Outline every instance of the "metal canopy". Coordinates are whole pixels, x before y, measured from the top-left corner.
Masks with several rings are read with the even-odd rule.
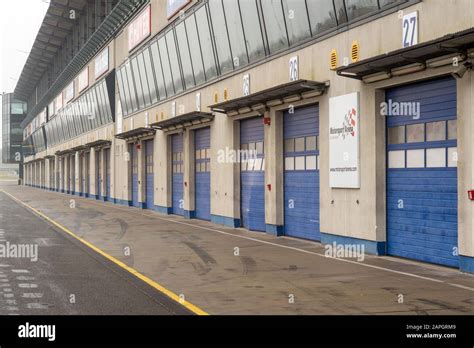
[[[77,146],[70,149],[75,152],[78,151],[83,151],[87,149],[88,147],[84,145],[81,145]]]
[[[283,99],[292,96],[298,96],[300,99],[304,94],[313,92],[317,94],[322,94],[329,86],[329,82],[320,82],[305,80],[298,80],[296,81],[284,84],[236,99],[210,106],[212,111],[227,113],[244,108],[256,106],[266,106],[266,103],[271,101]]]
[[[73,79],[100,51],[124,26],[140,9],[150,1],[148,0],[120,0],[107,17],[102,22],[95,32],[89,38],[80,50],[70,61],[45,94],[32,109],[28,111],[28,115],[22,123],[20,127],[25,128],[27,124],[47,106]],[[15,95],[28,97],[34,89],[43,73],[37,73],[39,79],[31,81],[31,72],[38,71],[37,64],[41,63],[35,60],[34,64],[28,64],[28,69],[26,66],[15,89]],[[49,12],[52,7],[56,7],[60,0],[51,0],[56,4],[50,6]],[[50,33],[48,37],[61,35],[61,33],[53,33],[50,29]],[[74,0],[76,3],[80,2],[85,4],[88,0]],[[62,44],[57,41],[53,44],[58,45]],[[69,2],[73,2],[73,0],[68,0]]]
[[[142,127],[140,128],[134,129],[129,131],[123,132],[115,135],[115,139],[116,138],[123,140],[131,140],[153,135],[156,133],[156,129]]]
[[[62,156],[73,153],[74,152],[70,149],[66,149],[68,150],[59,150],[55,152],[55,155],[58,156]]]
[[[212,113],[196,112],[192,112],[185,114],[174,117],[161,121],[152,124],[152,126],[164,131],[173,130],[175,129],[209,122],[213,120],[214,116]]]
[[[384,72],[389,73],[392,69],[401,67],[416,63],[426,64],[427,60],[441,57],[456,53],[463,54],[467,54],[467,50],[474,47],[474,27],[467,30],[452,34],[433,40],[406,48],[400,49],[355,63],[337,69],[337,74],[341,76],[361,80],[363,77]]]
[[[39,81],[56,55],[59,49],[65,44],[67,37],[71,32],[75,22],[69,18],[71,10],[75,10],[76,14],[82,13],[83,8],[87,5],[87,0],[51,0],[50,5],[46,13],[41,26],[38,32],[14,92],[16,97],[23,100],[27,100],[34,90]]]
[[[85,144],[85,147],[98,147],[109,146],[111,145],[111,141],[107,140],[95,140],[97,141],[90,142]]]

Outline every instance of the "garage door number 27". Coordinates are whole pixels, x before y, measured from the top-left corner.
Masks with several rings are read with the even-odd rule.
[[[404,48],[412,46],[418,44],[418,23],[417,12],[413,12],[403,16],[403,42],[402,44]]]

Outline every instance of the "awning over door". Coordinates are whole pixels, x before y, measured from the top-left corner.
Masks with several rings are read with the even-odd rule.
[[[138,128],[124,132],[115,135],[115,139],[116,138],[123,140],[130,141],[137,140],[141,138],[154,135],[156,132],[156,130],[151,128],[141,127],[142,128]]]
[[[324,93],[329,86],[329,81],[325,82],[320,82],[305,80],[296,81],[280,85],[239,98],[210,106],[212,111],[230,114],[245,113],[262,109],[266,107],[278,105],[284,103],[286,99],[292,102],[302,99],[320,95]]]
[[[152,124],[152,126],[164,131],[170,131],[178,129],[195,125],[202,124],[210,122],[214,119],[214,115],[212,113],[196,112],[192,112],[185,114],[174,117],[161,121]]]
[[[370,80],[377,80],[377,75],[387,75],[384,78],[423,70],[427,67],[437,67],[452,64],[454,58],[461,62],[468,57],[468,50],[474,47],[474,27],[467,30],[452,34],[447,35],[441,38],[422,43],[406,48],[399,49],[391,52],[357,62],[337,69],[337,74],[344,77],[362,80],[366,82],[376,82]],[[384,79],[382,76],[378,79]]]

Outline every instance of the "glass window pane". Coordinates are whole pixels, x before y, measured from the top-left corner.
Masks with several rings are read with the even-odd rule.
[[[426,162],[427,168],[440,167],[446,167],[446,149],[444,148],[436,148],[434,149],[427,149],[426,152]]]
[[[234,0],[235,1],[223,1],[224,6],[225,14],[229,37],[231,48],[233,63],[235,68],[248,64],[248,60],[247,51],[242,23],[242,21],[238,2]],[[256,33],[252,33],[252,35],[256,35]]]
[[[347,22],[347,18],[345,9],[344,0],[334,0],[334,5],[336,10],[337,20],[338,24],[340,25]]]
[[[306,156],[306,170],[317,170],[317,156]]]
[[[171,68],[168,55],[168,51],[166,46],[166,42],[164,37],[163,37],[158,40],[158,42],[160,55],[165,83],[167,93],[168,97],[174,94],[174,87],[173,80],[171,72]]]
[[[283,0],[283,5],[287,27],[290,43],[292,45],[308,38],[311,36],[310,26],[309,21],[306,4],[306,1],[300,0]]]
[[[189,48],[191,55],[190,55],[194,72],[194,76],[196,85],[199,85],[205,82],[204,67],[201,53],[201,49],[198,36],[197,31],[196,23],[194,15],[192,15],[184,21],[185,23],[188,40]]]
[[[209,5],[210,15],[214,36],[217,52],[217,56],[219,63],[221,74],[224,74],[233,70],[233,65],[226,25],[222,3],[222,0],[209,0]]]
[[[427,141],[442,141],[446,140],[446,122],[444,121],[440,121],[438,122],[431,122],[426,124],[426,133]]]
[[[422,149],[418,149],[416,150],[407,150],[407,168],[423,168],[424,166],[424,150]]]
[[[449,120],[448,123],[448,140],[456,140],[457,138],[457,120]]]
[[[217,76],[217,72],[213,46],[210,31],[209,23],[205,6],[202,6],[195,14],[196,21],[199,35],[201,50],[203,58],[205,70],[206,80],[208,81],[213,78]]]
[[[406,125],[406,131],[407,143],[422,142],[424,141],[424,124],[414,124],[410,125]]]
[[[101,83],[94,88],[94,91],[96,96],[97,104],[98,116],[98,120],[99,126],[104,124],[106,123],[105,118],[106,120],[106,113],[104,109],[105,104],[103,101],[103,96],[101,92]]]
[[[152,59],[153,61],[155,71],[155,75],[158,86],[159,97],[161,101],[167,97],[165,85],[164,80],[164,78],[159,51],[157,42],[154,42],[151,46]]]
[[[263,12],[264,20],[270,53],[273,53],[282,49],[288,47],[288,39],[285,26],[285,21],[283,15],[283,11],[282,7],[281,0],[262,0],[261,4]]]
[[[326,0],[310,1],[312,0],[305,2],[307,3],[311,26],[312,31],[313,35],[319,34],[337,26],[337,23],[332,0]]]
[[[389,168],[404,168],[405,166],[405,151],[401,150],[402,151],[389,151],[388,156],[388,164]]]
[[[119,95],[122,107],[122,111],[124,115],[128,114],[126,98],[126,93],[125,93],[123,85],[122,68],[118,68],[117,71],[117,82],[119,93]]]
[[[142,85],[140,77],[140,70],[139,72],[137,57],[135,57],[131,59],[131,66],[134,82],[136,88],[138,101],[138,107],[139,109],[143,109],[145,104],[144,99],[144,94]]]
[[[123,70],[124,82],[127,85],[127,89],[129,93],[129,99],[130,105],[129,109],[132,113],[138,109],[136,91],[133,80],[133,77],[130,62],[125,63],[125,69]]]
[[[405,143],[405,126],[397,126],[399,127],[394,127],[388,128],[388,144],[400,144]]]
[[[173,29],[166,34],[166,40],[168,51],[170,62],[171,69],[174,83],[175,93],[183,92],[183,86],[180,68],[179,60],[177,52],[174,34]]]
[[[295,152],[300,152],[305,151],[305,139],[304,137],[300,137],[295,139]]]
[[[101,88],[103,96],[103,100],[105,104],[104,108],[106,117],[106,123],[111,122],[113,121],[111,108],[109,96],[108,92],[107,85],[104,80],[101,86]]]
[[[154,74],[152,64],[149,47],[148,49],[147,47],[143,52],[143,56],[145,71],[145,73],[147,77],[149,88],[151,103],[153,104],[157,102],[158,101],[158,97],[157,93],[158,93]]]
[[[256,1],[239,0],[240,8],[242,15],[242,19],[249,59],[251,63],[252,62],[265,56],[265,52],[262,33],[260,23],[257,7]],[[228,4],[227,6],[228,1],[225,1],[225,7],[227,12]],[[234,1],[229,2],[234,4]]]
[[[294,138],[290,138],[292,139],[285,139],[285,152],[289,152],[288,153],[294,152]]]
[[[378,4],[377,0],[346,0],[346,8],[349,21],[378,10]]]
[[[145,68],[144,58],[143,56],[143,52],[139,54],[136,56],[140,76],[141,84],[142,82],[143,96],[145,106],[149,106],[151,103],[151,99],[149,83],[148,79],[152,80],[153,76],[151,75],[147,76],[147,72]],[[147,53],[145,50],[145,54]]]
[[[195,86],[193,70],[191,59],[191,56],[189,50],[188,41],[186,33],[185,25],[184,21],[176,26],[176,32],[177,40],[182,66],[186,88],[191,88]],[[200,56],[200,51],[193,53],[194,54],[199,54]]]
[[[297,156],[299,157],[295,157],[295,170],[305,170],[305,156]]]
[[[306,137],[306,151],[317,151],[316,136],[309,136],[311,137]]]

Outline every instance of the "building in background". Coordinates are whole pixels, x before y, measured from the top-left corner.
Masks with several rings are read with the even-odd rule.
[[[27,114],[27,106],[26,102],[16,99],[15,98],[13,93],[9,93],[2,96],[2,163],[7,164],[14,164],[18,165],[21,161],[23,137],[23,129],[21,125]]]

